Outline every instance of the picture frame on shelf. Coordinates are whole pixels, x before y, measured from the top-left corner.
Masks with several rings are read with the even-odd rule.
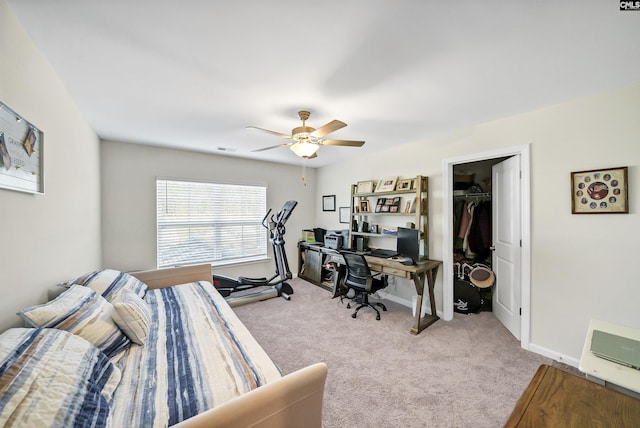
[[[375,184],[374,181],[359,181],[357,184],[356,193],[360,194],[361,193],[373,193]]]
[[[369,213],[371,212],[370,208],[370,204],[369,200],[362,200],[360,201],[359,202],[359,212],[362,213]]]
[[[404,180],[399,180],[397,183],[396,190],[400,191],[400,190],[404,191],[405,190],[411,190],[413,187],[413,179],[402,179]]]
[[[350,220],[350,207],[339,207],[339,223],[349,224]]]
[[[375,192],[391,192],[395,190],[398,177],[396,176],[391,176],[379,180],[377,185],[375,189]]]
[[[382,208],[385,204],[386,202],[386,198],[378,198],[377,201],[375,209],[375,212],[378,213],[382,212]]]
[[[401,198],[399,197],[393,197],[395,198],[390,198],[391,200],[391,202],[389,210],[390,213],[397,213],[401,212],[399,210]]]
[[[335,195],[324,195],[322,198],[322,203],[323,211],[336,211]]]
[[[616,167],[606,169],[590,170],[571,172],[571,192],[572,214],[629,214],[628,195],[628,167]]]
[[[416,213],[417,197],[414,197],[412,201],[410,201],[410,204],[408,213],[412,213],[410,214]]]

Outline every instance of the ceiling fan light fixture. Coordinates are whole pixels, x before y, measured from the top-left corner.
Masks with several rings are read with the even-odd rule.
[[[290,146],[290,149],[298,156],[304,158],[308,158],[314,155],[319,149],[319,145],[305,142],[298,142]]]
[[[306,121],[309,117],[310,111],[299,111],[299,115],[302,125],[292,129],[291,135],[253,126],[247,126],[247,128],[255,129],[289,140],[289,142],[276,145],[255,150],[252,152],[258,152],[272,149],[280,147],[289,147],[298,156],[304,158],[315,158],[320,145],[355,147],[360,147],[366,142],[362,141],[341,140],[335,139],[324,140],[324,137],[329,134],[345,127],[347,124],[339,120],[333,120],[329,122],[317,129],[306,125]]]

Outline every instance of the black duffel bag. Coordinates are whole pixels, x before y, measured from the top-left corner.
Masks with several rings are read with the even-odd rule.
[[[454,311],[458,313],[467,314],[476,313],[480,311],[483,301],[481,294],[477,287],[472,284],[468,281],[461,279],[455,279],[454,286]]]

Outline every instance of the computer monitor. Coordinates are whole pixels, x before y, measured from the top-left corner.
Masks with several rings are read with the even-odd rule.
[[[397,252],[402,256],[409,257],[416,263],[419,259],[420,241],[419,230],[400,227],[398,227],[397,242]]]

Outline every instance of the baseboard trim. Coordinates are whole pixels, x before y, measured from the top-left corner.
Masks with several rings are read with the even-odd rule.
[[[558,362],[566,364],[579,369],[579,359],[574,358],[567,355],[563,354],[557,352],[532,343],[530,343],[529,347],[529,351],[533,352],[538,354],[552,359]]]
[[[413,309],[413,305],[412,301],[406,299],[395,295],[385,291],[378,291],[377,293],[381,298],[392,301],[407,307],[411,312]],[[423,306],[427,305],[425,309],[427,314],[431,315],[430,308],[428,302],[423,302]],[[437,314],[441,319],[443,316],[443,312],[437,310]]]
[[[529,343],[529,346],[527,350],[561,363],[566,364],[575,368],[579,368],[579,359],[577,359],[567,355],[559,353],[550,349],[537,345],[533,343]],[[377,292],[380,296],[380,297],[402,305],[412,310],[412,302],[408,300],[390,293],[382,291]],[[443,314],[442,311],[437,311],[437,315],[442,318]],[[426,312],[430,314],[430,309],[427,304]]]

